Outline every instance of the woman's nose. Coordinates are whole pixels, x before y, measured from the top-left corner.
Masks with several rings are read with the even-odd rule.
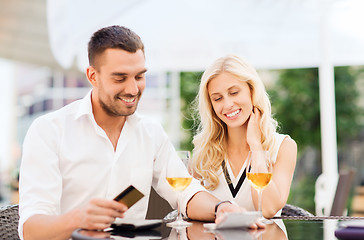
[[[224,106],[226,109],[231,109],[234,105],[234,103],[232,99],[227,97],[226,99],[225,97]]]

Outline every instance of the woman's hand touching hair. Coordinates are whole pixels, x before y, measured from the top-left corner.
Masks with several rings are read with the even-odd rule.
[[[251,151],[258,150],[262,150],[261,137],[262,133],[261,132],[260,126],[259,126],[261,118],[261,113],[258,108],[254,107],[253,108],[250,117],[248,121],[247,134],[247,142],[249,146]]]

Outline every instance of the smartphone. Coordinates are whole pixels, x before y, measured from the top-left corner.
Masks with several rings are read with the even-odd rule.
[[[132,206],[141,199],[144,195],[143,193],[142,193],[133,186],[131,185],[128,187],[118,195],[113,200],[123,203],[129,208]]]

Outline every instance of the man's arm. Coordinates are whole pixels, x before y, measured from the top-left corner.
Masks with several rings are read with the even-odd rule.
[[[76,209],[62,215],[58,216],[41,215],[41,214],[31,216],[24,224],[23,228],[24,240],[33,239],[69,239],[73,231],[79,228],[94,230],[101,230],[109,227],[116,217],[123,217],[127,207],[123,204],[112,200],[100,199],[92,199],[84,208]]]
[[[74,220],[75,212],[71,212],[60,216],[36,215],[31,216],[23,225],[23,235],[25,240],[32,239],[69,239],[73,231],[78,228],[78,224]]]

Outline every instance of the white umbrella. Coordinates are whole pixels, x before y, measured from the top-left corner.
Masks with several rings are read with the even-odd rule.
[[[321,61],[320,50],[320,22],[321,14],[327,12],[328,16],[327,33],[329,37],[327,43],[332,50],[330,59],[334,65],[349,65],[360,64],[364,62],[364,33],[361,29],[364,22],[364,15],[360,13],[364,8],[364,3],[359,0],[338,0],[328,1],[324,9],[320,9],[320,2],[323,6],[326,0],[278,0],[273,2],[268,0],[246,0],[242,1],[234,0],[183,0],[179,1],[157,0],[139,0],[119,1],[115,0],[95,1],[79,0],[67,1],[47,0],[49,34],[52,50],[56,58],[65,68],[69,68],[76,57],[82,70],[87,64],[86,44],[93,32],[104,26],[115,24],[127,26],[139,34],[145,43],[148,63],[152,70],[200,70],[205,68],[212,60],[225,54],[233,52],[242,55],[259,68],[287,68],[319,66]]]
[[[101,27],[114,24],[127,26],[140,35],[145,43],[147,62],[150,71],[202,71],[215,59],[229,53],[234,53],[245,57],[257,68],[271,69],[276,68],[319,67],[320,87],[323,173],[317,185],[323,197],[317,195],[316,202],[318,215],[321,208],[325,208],[325,215],[329,214],[336,186],[338,172],[337,161],[334,84],[333,65],[355,65],[364,63],[364,33],[361,29],[364,22],[364,3],[359,0],[275,0],[243,0],[182,0],[178,1],[162,0],[131,0],[127,1],[107,0],[103,1],[71,0],[67,1],[47,0],[49,36],[52,50],[55,57],[63,67],[69,68],[76,57],[79,68],[84,69],[87,65],[86,45],[92,33]]]

